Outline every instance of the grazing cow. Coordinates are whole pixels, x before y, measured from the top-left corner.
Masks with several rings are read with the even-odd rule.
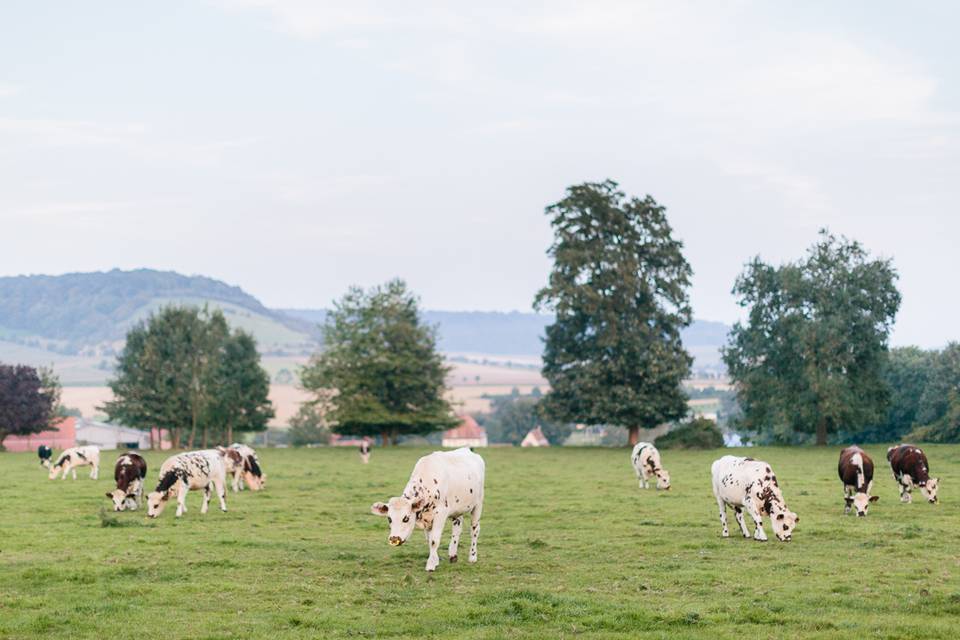
[[[870,503],[878,501],[879,497],[870,495],[872,491],[874,468],[872,460],[860,447],[854,445],[841,450],[838,468],[839,476],[843,484],[845,506],[844,513],[849,514],[852,506],[855,509],[858,517],[865,517]]]
[[[65,450],[50,468],[49,479],[56,479],[57,475],[62,471],[62,479],[66,480],[68,472],[72,471],[74,480],[77,478],[76,468],[84,466],[92,466],[90,478],[94,480],[98,479],[98,474],[100,454],[99,448],[91,445],[70,448]]]
[[[53,452],[51,448],[45,445],[40,445],[38,448],[37,453],[40,460],[40,464],[45,467],[49,469]]]
[[[235,449],[218,446],[216,449],[223,458],[226,475],[232,477],[232,487],[234,492],[239,491],[239,485],[243,473],[244,461],[243,455]]]
[[[931,503],[939,503],[938,497],[939,479],[930,477],[928,461],[923,451],[914,445],[903,444],[888,448],[887,458],[890,463],[894,478],[898,485],[902,502],[911,503],[911,493],[913,486],[919,486],[922,494]]]
[[[780,541],[791,541],[792,532],[799,520],[798,516],[787,508],[775,476],[769,464],[749,458],[737,457],[727,455],[714,462],[711,469],[713,490],[719,507],[723,538],[729,536],[726,515],[726,505],[732,506],[744,538],[749,538],[750,534],[744,522],[743,512],[744,508],[755,523],[754,540],[766,541],[767,537],[763,529],[762,515],[768,515],[775,535]]]
[[[233,443],[229,448],[238,452],[242,457],[242,463],[239,469],[234,472],[233,481],[233,491],[239,491],[244,489],[244,481],[252,491],[258,491],[265,488],[266,476],[262,471],[256,451],[247,445],[243,444]]]
[[[115,511],[121,511],[125,509],[136,510],[142,500],[143,486],[147,471],[147,464],[143,457],[135,453],[126,453],[117,458],[115,465],[115,474],[116,488],[112,491],[106,493],[106,497],[111,498],[114,504]]]
[[[656,489],[670,490],[670,475],[662,466],[659,451],[651,443],[639,442],[633,449],[631,458],[639,483],[639,487],[646,489],[649,485],[648,480],[652,477],[656,477]]]
[[[178,502],[176,516],[180,517],[186,510],[186,495],[190,489],[203,489],[204,494],[201,510],[201,515],[207,512],[212,487],[216,490],[222,511],[226,512],[225,492],[226,478],[223,457],[217,450],[203,450],[178,454],[167,459],[161,467],[159,475],[160,481],[155,490],[148,495],[147,503],[148,509],[147,515],[152,518],[159,517],[171,497],[176,497]]]
[[[452,534],[448,551],[450,562],[456,562],[463,518],[468,513],[471,517],[471,542],[469,562],[477,562],[477,547],[483,502],[485,467],[483,459],[468,448],[460,448],[453,451],[432,453],[419,459],[401,496],[390,498],[387,503],[377,502],[370,507],[373,515],[386,516],[390,525],[389,544],[396,547],[406,542],[415,528],[424,529],[429,547],[429,555],[425,570],[434,571],[439,563],[438,550],[447,518],[452,520]]]
[[[370,441],[368,437],[364,437],[361,442],[359,449],[361,461],[364,465],[369,463],[371,447],[370,445]]]

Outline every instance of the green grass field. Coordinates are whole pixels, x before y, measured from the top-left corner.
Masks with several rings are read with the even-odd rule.
[[[229,513],[199,514],[200,493],[191,493],[185,517],[175,520],[172,506],[157,521],[147,521],[144,511],[103,516],[116,453],[104,452],[101,480],[47,480],[34,455],[0,453],[0,637],[7,638],[417,638],[957,638],[960,608],[960,490],[960,446],[926,447],[934,474],[944,479],[940,505],[900,504],[881,447],[867,448],[877,463],[875,490],[881,497],[865,520],[843,516],[836,449],[753,449],[750,454],[773,464],[789,506],[802,517],[791,544],[722,537],[709,477],[710,462],[724,452],[663,452],[663,462],[674,478],[671,492],[639,491],[625,449],[481,450],[487,462],[486,498],[477,565],[466,563],[467,527],[458,564],[443,563],[433,575],[423,571],[428,551],[420,533],[399,549],[387,546],[387,522],[368,513],[371,502],[399,494],[421,449],[374,450],[371,465],[362,467],[354,450],[264,450],[260,454],[269,479],[267,491],[228,496]],[[148,454],[151,485],[164,454]]]

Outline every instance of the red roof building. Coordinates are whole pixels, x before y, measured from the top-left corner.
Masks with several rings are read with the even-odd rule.
[[[478,424],[474,418],[468,415],[460,416],[461,421],[460,425],[453,429],[444,432],[442,438],[442,446],[451,448],[468,447],[488,447],[488,441],[486,431]]]
[[[8,436],[3,440],[3,444],[7,451],[15,452],[34,451],[42,444],[60,450],[76,446],[76,417],[66,417],[57,424],[57,430],[51,430],[23,436],[15,435]]]
[[[521,447],[548,447],[550,446],[549,442],[543,433],[541,428],[539,425],[528,432],[521,443]]]

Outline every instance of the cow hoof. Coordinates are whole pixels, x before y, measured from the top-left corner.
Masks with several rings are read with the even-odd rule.
[[[449,558],[450,563],[456,563],[458,560],[458,556],[456,555],[454,555]]]
[[[729,532],[725,531],[721,533],[723,538],[728,538],[729,536]]]

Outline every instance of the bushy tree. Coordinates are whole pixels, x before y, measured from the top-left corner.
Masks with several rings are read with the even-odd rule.
[[[199,428],[204,446],[208,445],[213,432],[222,442],[231,427],[243,430],[261,429],[272,413],[265,391],[269,379],[260,367],[253,339],[242,333],[231,334],[222,313],[194,307],[169,306],[136,325],[129,331],[124,349],[118,356],[115,377],[109,382],[114,398],[102,407],[111,420],[145,429],[157,428],[169,430],[175,446],[193,447]],[[184,426],[189,426],[189,433],[183,434]]]
[[[333,390],[337,392],[329,417],[334,431],[341,434],[382,436],[383,442],[396,444],[399,435],[424,434],[455,426],[452,409],[445,397],[445,379],[449,371],[436,347],[435,329],[422,323],[416,298],[401,280],[394,280],[366,291],[357,287],[352,287],[327,316],[323,327],[324,351],[314,355],[301,372],[302,387],[319,398]]]
[[[922,391],[917,402],[915,428],[908,437],[915,440],[937,442],[960,442],[960,343],[951,343],[941,351],[931,354],[930,365]]]
[[[717,424],[709,419],[698,417],[688,422],[683,423],[655,440],[655,446],[662,449],[711,449],[723,447],[724,443],[723,435]]]
[[[750,431],[776,433],[779,439],[788,441],[798,434],[815,433],[817,444],[826,444],[828,434],[840,429],[857,428],[880,422],[886,413],[889,390],[883,376],[889,334],[901,299],[895,284],[898,275],[889,259],[871,259],[859,242],[837,238],[824,230],[804,260],[775,267],[755,258],[737,280],[734,290],[740,305],[749,309],[748,321],[734,325],[722,357],[737,388],[745,427]]]
[[[544,400],[547,413],[559,421],[627,426],[633,444],[641,427],[649,428],[684,416],[688,408],[680,382],[689,375],[692,359],[681,343],[680,331],[692,322],[688,294],[692,271],[682,252],[682,243],[674,237],[663,207],[650,196],[628,198],[613,181],[586,183],[568,188],[566,198],[546,208],[556,238],[547,253],[554,261],[548,285],[535,296],[535,309],[552,311],[557,319],[546,330],[543,373],[552,386]]]
[[[217,353],[217,363],[211,374],[212,378],[208,382],[214,391],[209,396],[203,434],[203,447],[207,446],[208,425],[226,443],[234,442],[234,432],[256,432],[265,430],[269,421],[275,414],[269,398],[270,382],[269,374],[261,367],[255,339],[244,331],[237,330],[223,338]]]
[[[55,422],[60,419],[60,382],[50,369],[38,369],[24,365],[5,365],[0,362],[0,450],[3,450],[3,440],[9,435],[28,435],[55,428]]]

